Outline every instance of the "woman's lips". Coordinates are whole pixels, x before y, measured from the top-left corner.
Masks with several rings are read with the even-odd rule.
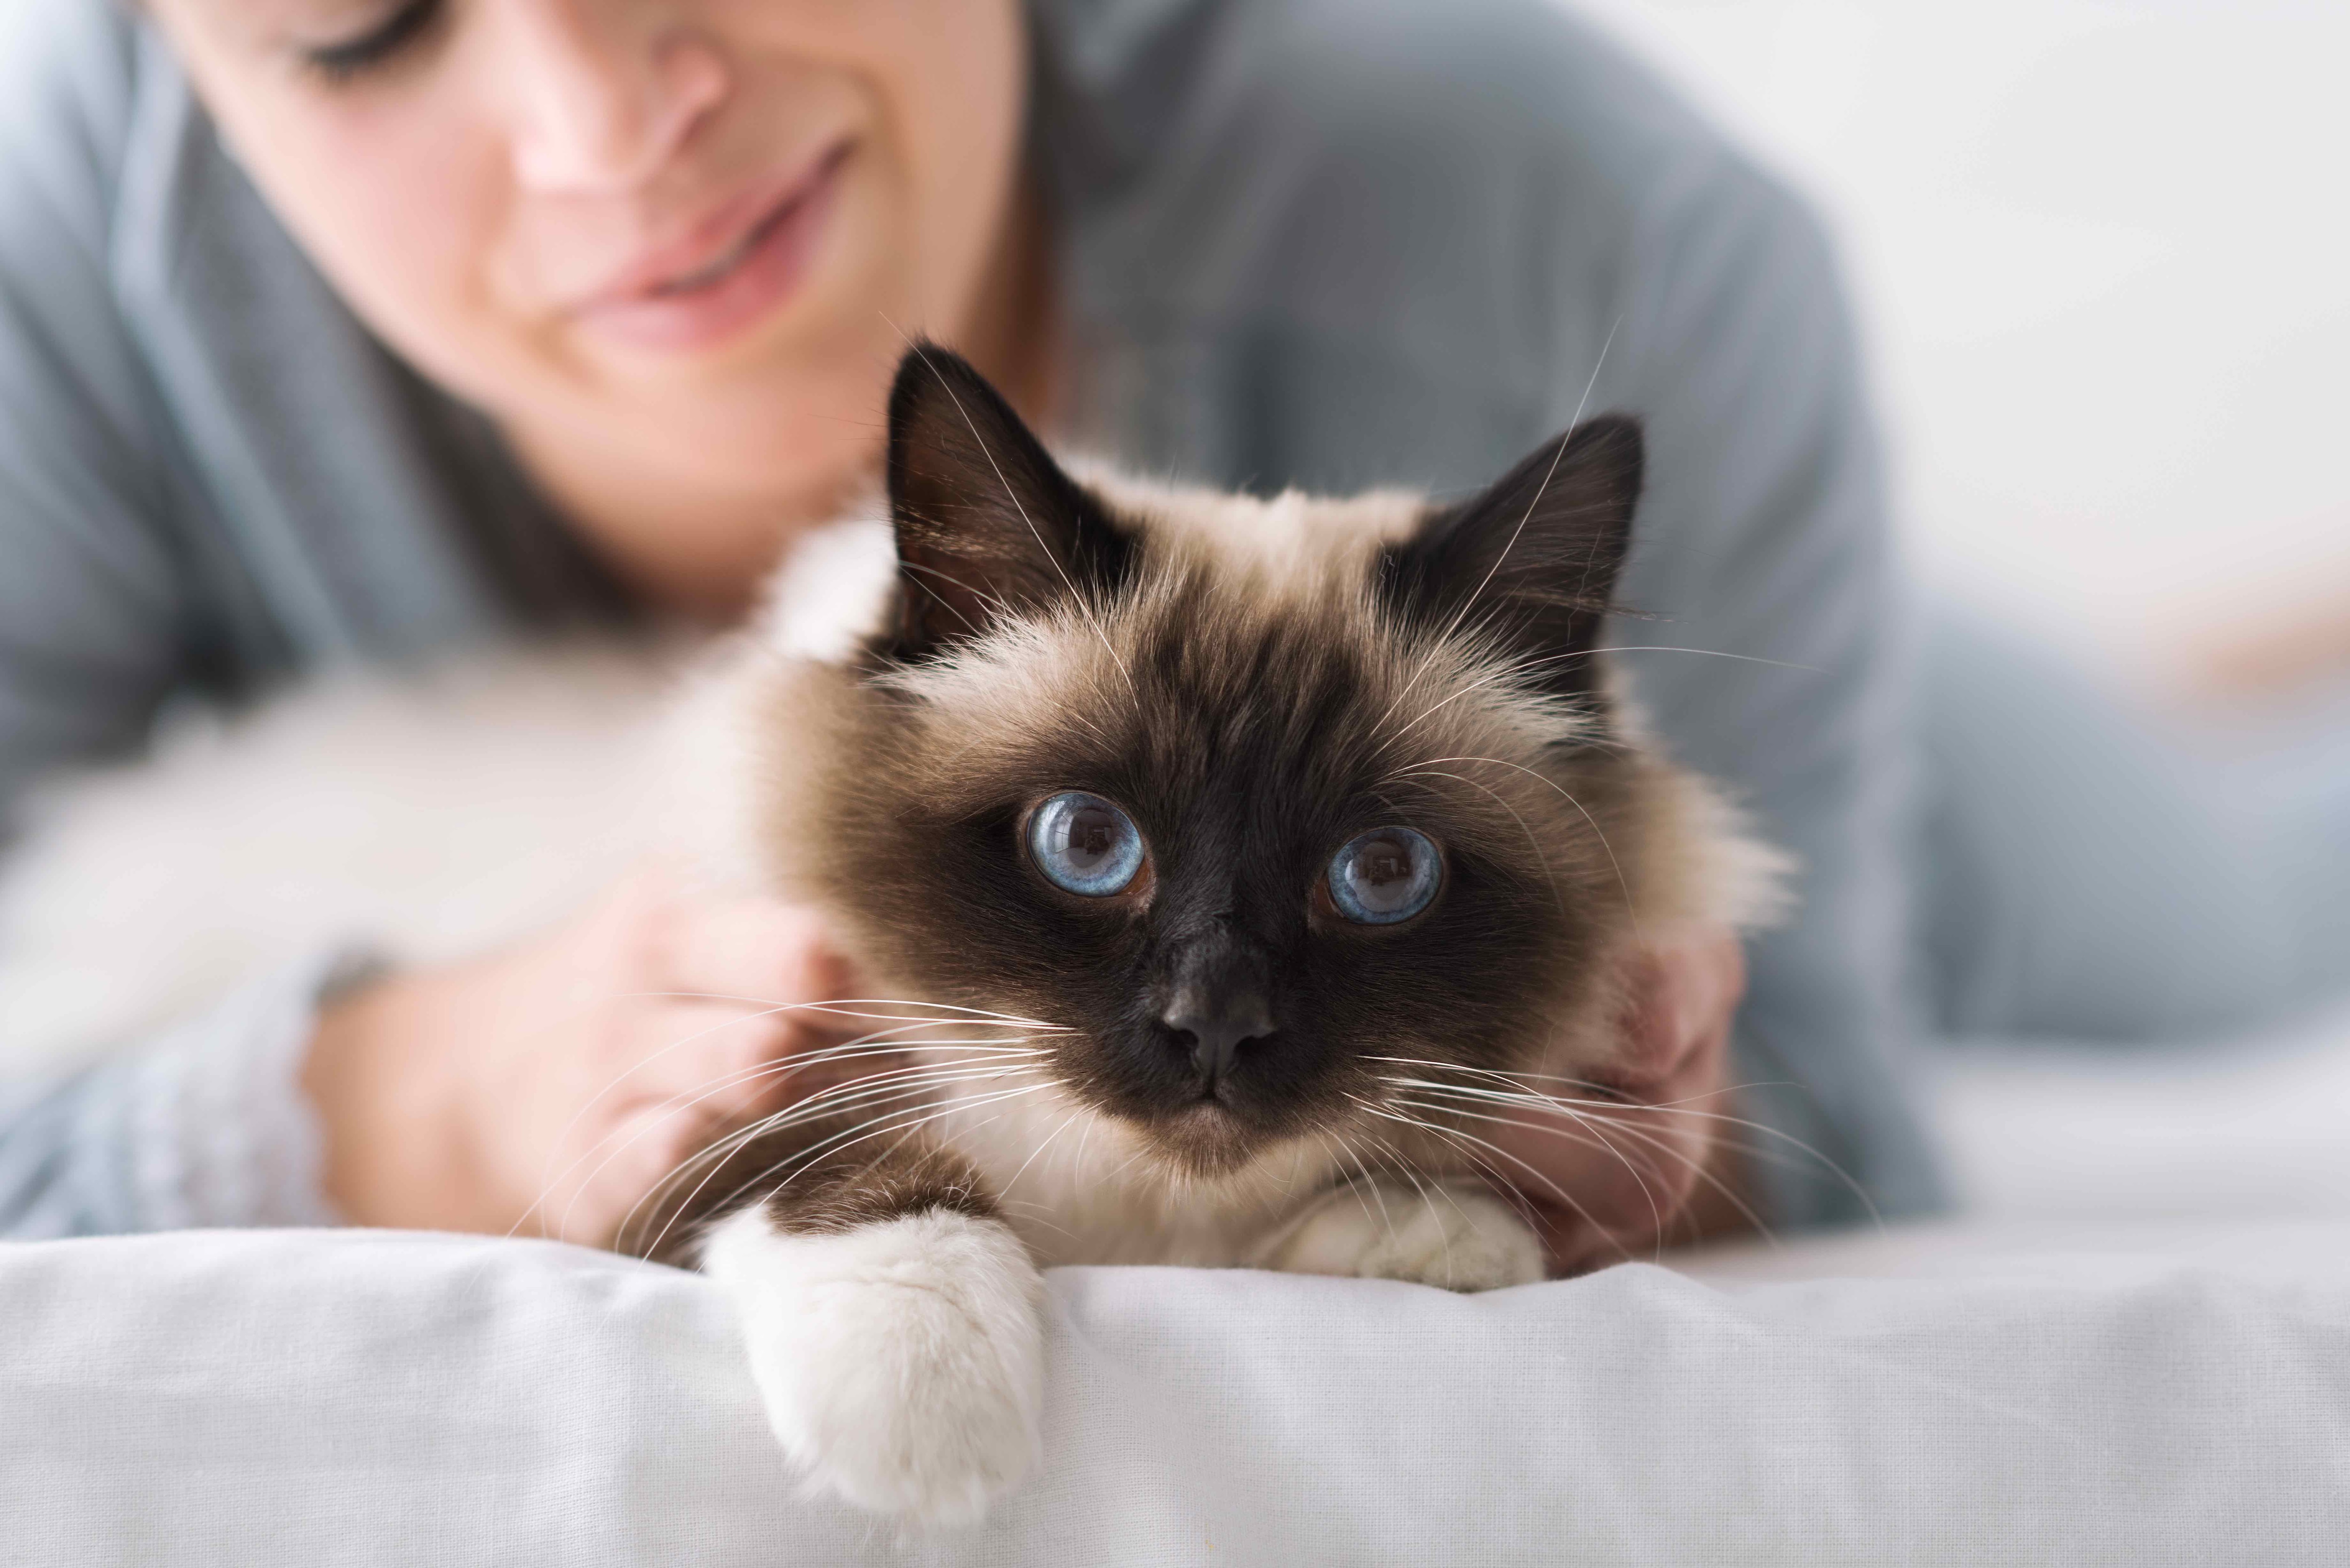
[[[850,146],[845,142],[827,151],[806,175],[796,181],[779,198],[749,213],[748,219],[730,234],[716,241],[702,238],[691,256],[680,257],[674,250],[631,268],[628,282],[604,291],[577,312],[576,319],[591,333],[639,349],[675,353],[708,348],[723,342],[765,316],[794,293],[830,212]]]

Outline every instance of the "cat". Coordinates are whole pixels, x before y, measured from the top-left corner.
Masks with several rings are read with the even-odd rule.
[[[32,840],[10,880],[0,994],[104,997],[58,1027],[91,1039],[166,1013],[300,933],[307,909],[407,961],[428,961],[575,902],[652,836],[687,831],[714,875],[820,908],[879,1002],[838,1063],[886,1062],[721,1140],[651,1192],[617,1240],[623,1250],[704,1271],[736,1306],[770,1423],[789,1457],[824,1490],[915,1526],[972,1521],[1031,1472],[1040,1453],[1042,1266],[1070,1262],[1243,1265],[1489,1289],[1540,1280],[1544,1253],[1479,1132],[1498,1104],[1546,1078],[1604,1083],[1617,1052],[1617,959],[1650,926],[1706,919],[1752,929],[1776,912],[1783,867],[1713,786],[1659,756],[1614,682],[1599,638],[1629,545],[1644,459],[1638,423],[1610,415],[1575,424],[1476,496],[1448,505],[1398,490],[1337,499],[1180,489],[1055,458],[972,366],[927,343],[908,353],[889,396],[882,515],[823,528],[795,549],[753,625],[705,657],[673,703],[640,660],[574,655],[478,680],[299,697],[194,755],[104,783]],[[402,867],[396,787],[323,829],[383,840],[367,886],[239,900],[271,820],[221,825],[222,780],[311,768],[369,711],[406,727],[360,757],[424,756],[451,799],[540,801],[561,779],[600,781],[487,831],[432,827],[521,874],[457,878],[426,849]],[[75,948],[85,844],[159,846],[205,821],[214,857],[161,925],[211,932],[140,987],[91,987]],[[646,756],[690,758],[691,805],[655,810]],[[269,909],[240,938],[235,909]]]

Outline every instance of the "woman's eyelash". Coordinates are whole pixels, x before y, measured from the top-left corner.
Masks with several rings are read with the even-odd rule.
[[[345,83],[387,65],[418,40],[441,15],[443,0],[407,0],[370,31],[338,43],[307,47],[303,52],[306,65],[332,83]]]

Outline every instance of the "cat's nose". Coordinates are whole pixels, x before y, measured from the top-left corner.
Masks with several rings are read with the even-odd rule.
[[[1269,1008],[1262,992],[1253,988],[1234,990],[1188,984],[1180,987],[1160,1020],[1174,1034],[1179,1047],[1188,1043],[1192,1066],[1203,1078],[1205,1090],[1212,1097],[1243,1049],[1274,1033]]]

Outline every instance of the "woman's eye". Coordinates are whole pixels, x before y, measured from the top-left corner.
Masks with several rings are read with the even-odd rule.
[[[369,31],[336,43],[307,47],[302,52],[305,64],[332,83],[345,83],[389,64],[420,38],[439,16],[444,0],[405,0]]]
[[[1388,925],[1407,919],[1425,909],[1436,896],[1441,878],[1441,861],[1435,846],[1427,836],[1409,827],[1388,826],[1360,835],[1340,848],[1327,872],[1328,893],[1338,912],[1350,922]]]
[[[1033,815],[1028,830],[1029,851],[1037,867],[1049,880],[1068,892],[1089,898],[1109,897],[1129,887],[1144,863],[1145,850],[1139,832],[1122,810],[1097,796],[1068,791],[1047,799]]]

